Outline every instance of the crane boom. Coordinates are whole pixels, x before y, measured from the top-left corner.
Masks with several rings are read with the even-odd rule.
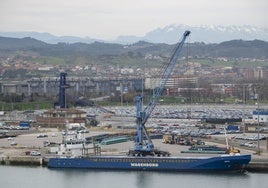
[[[185,31],[180,42],[177,44],[169,61],[165,68],[161,78],[161,82],[159,87],[157,88],[156,89],[148,105],[143,111],[142,108],[142,104],[143,96],[136,96],[135,100],[136,102],[136,111],[137,109],[136,116],[137,130],[137,134],[135,142],[135,146],[134,150],[129,154],[136,155],[154,155],[156,154],[154,148],[154,146],[149,136],[145,127],[145,124],[153,111],[158,101],[160,96],[162,95],[165,88],[167,82],[173,70],[177,60],[179,56],[183,46],[186,39],[189,35],[191,31]]]
[[[178,43],[174,50],[174,52],[171,57],[169,62],[161,78],[161,82],[160,87],[156,88],[156,90],[148,106],[144,109],[145,115],[145,116],[143,119],[142,124],[145,124],[154,109],[155,106],[158,101],[160,96],[162,95],[165,88],[167,82],[173,70],[182,48],[187,36],[190,34],[190,31],[185,31],[185,32],[182,39],[180,43]]]

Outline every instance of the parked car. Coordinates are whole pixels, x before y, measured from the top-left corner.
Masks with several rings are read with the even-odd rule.
[[[11,137],[6,138],[10,141],[11,140],[15,140],[13,139],[15,138]]]
[[[31,151],[30,154],[32,156],[41,156],[41,153],[37,151]]]
[[[244,144],[246,146],[252,148],[256,148],[256,144],[255,144],[252,142],[248,142]]]
[[[83,129],[85,130],[79,130],[78,133],[89,133],[89,130]]]
[[[47,137],[49,136],[46,134],[40,134],[36,137],[38,138],[42,138]]]
[[[10,143],[11,146],[16,146],[17,144],[17,143],[13,141],[13,142]]]

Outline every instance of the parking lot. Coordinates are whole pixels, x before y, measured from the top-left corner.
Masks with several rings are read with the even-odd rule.
[[[175,106],[161,106],[155,109],[154,113],[147,123],[146,126],[151,133],[159,134],[174,134],[188,136],[195,138],[201,138],[206,140],[206,143],[225,145],[224,126],[226,125],[220,125],[210,128],[199,126],[202,124],[199,117],[249,117],[256,106],[245,106],[241,105],[227,106],[206,106],[202,105],[180,106],[181,107]],[[0,144],[1,152],[9,151],[13,152],[19,149],[21,154],[25,154],[25,151],[30,151],[35,150],[40,151],[43,156],[46,152],[46,148],[44,149],[44,142],[62,143],[62,133],[55,129],[42,129],[42,128],[37,131],[28,131],[16,137],[6,138],[1,139]],[[127,131],[135,132],[136,128],[135,121],[135,107],[109,107],[108,110],[115,112],[109,117],[104,117],[104,113],[100,113],[97,117],[100,122],[99,127],[89,130],[89,133],[84,133],[85,137],[105,133],[111,133],[115,132],[124,133]],[[258,145],[258,142],[256,138],[256,133],[250,133],[238,132],[236,133],[228,134],[229,144],[241,148],[241,151],[255,153]],[[121,153],[123,153],[129,149],[133,148],[134,143],[131,141],[129,142],[104,146],[102,146],[103,151]],[[154,140],[156,148],[162,148],[169,151],[174,155],[179,155],[181,147],[185,151],[186,146],[162,144],[161,139]],[[266,141],[267,133],[260,133],[260,150],[267,154],[267,143]],[[97,113],[96,109],[87,110],[92,114]],[[190,119],[184,117],[189,117],[189,115],[194,118]]]

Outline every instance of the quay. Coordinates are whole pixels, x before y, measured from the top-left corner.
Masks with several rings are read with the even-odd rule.
[[[268,172],[268,159],[255,159],[253,158],[250,162],[245,168],[245,170],[249,171],[250,172]]]
[[[9,156],[7,157],[1,157],[0,160],[0,164],[3,165],[26,166],[39,166],[46,167],[48,160],[48,158],[37,156]],[[245,170],[249,172],[268,172],[268,159],[255,159],[253,158],[251,162],[245,167]]]
[[[5,156],[0,158],[0,164],[3,165],[27,166],[46,166],[46,163],[44,158],[39,156],[40,157],[32,156]]]

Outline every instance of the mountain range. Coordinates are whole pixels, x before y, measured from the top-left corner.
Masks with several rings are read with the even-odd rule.
[[[141,41],[129,45],[125,45],[113,43],[95,42],[89,44],[85,43],[64,43],[50,44],[29,37],[23,38],[14,38],[0,37],[0,55],[5,56],[12,54],[23,53],[25,55],[29,53],[45,57],[50,57],[69,58],[74,59],[79,57],[90,58],[100,56],[127,56],[131,58],[137,57],[141,58],[146,56],[146,54],[151,54],[163,57],[168,57],[175,45],[171,45],[162,43],[150,43],[145,41]],[[268,59],[268,42],[257,40],[246,41],[244,40],[232,40],[219,43],[220,44],[206,44],[202,42],[188,43],[182,51],[182,55],[187,55],[188,51],[187,50],[189,47],[191,56],[204,58],[209,57],[245,58]]]
[[[162,28],[158,28],[148,32],[144,36],[140,37],[136,36],[125,36],[127,35],[118,36],[115,40],[111,41],[105,41],[101,39],[96,39],[89,37],[81,38],[83,37],[69,36],[56,36],[49,33],[29,32],[0,32],[0,36],[4,37],[19,38],[30,37],[51,44],[56,44],[61,42],[70,44],[75,43],[92,43],[97,41],[100,42],[113,43],[126,44],[130,44],[135,43],[139,41],[145,41],[153,43],[158,43],[175,44],[179,39],[182,34],[185,30],[190,30],[191,32],[190,42],[219,43],[226,41],[238,39],[247,40],[253,40],[257,39],[259,40],[268,41],[268,28],[263,27],[249,26],[251,25],[235,26],[197,26],[177,25],[173,24]]]

